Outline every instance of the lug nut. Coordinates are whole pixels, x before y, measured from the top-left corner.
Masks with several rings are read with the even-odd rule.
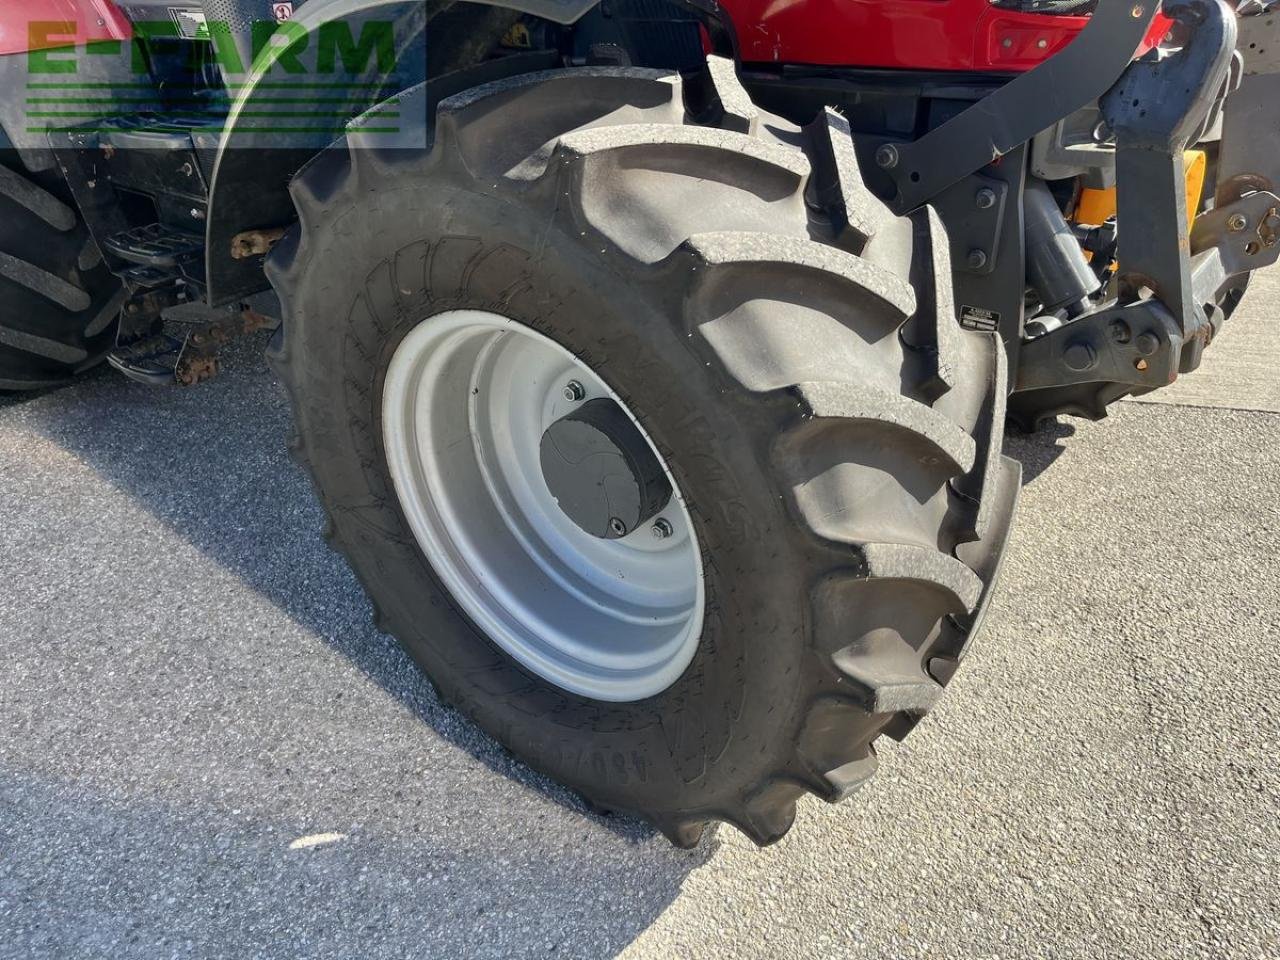
[[[1248,226],[1248,219],[1242,214],[1237,213],[1231,216],[1228,220],[1227,225],[1230,232],[1236,233],[1243,232]]]
[[[574,403],[580,402],[585,398],[586,394],[584,386],[577,380],[571,380],[564,386],[563,395],[565,400]]]
[[[991,188],[982,188],[976,192],[975,198],[976,206],[980,209],[990,209],[995,206],[997,199],[996,193]]]
[[[985,267],[988,262],[988,257],[985,251],[979,249],[975,249],[970,251],[967,257],[967,264],[970,269],[979,270]]]
[[[672,525],[669,521],[664,518],[658,518],[654,523],[652,527],[652,533],[655,539],[662,540],[666,539],[672,536],[674,532]]]
[[[884,144],[877,149],[875,156],[875,160],[878,166],[884,169],[891,169],[897,166],[899,159],[899,153],[897,148],[891,144]]]

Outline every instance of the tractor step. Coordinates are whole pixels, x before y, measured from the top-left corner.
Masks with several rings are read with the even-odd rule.
[[[158,333],[116,348],[106,356],[110,365],[130,379],[149,386],[169,386],[177,383],[176,371],[185,345],[185,340],[162,333]]]
[[[239,338],[276,325],[274,320],[246,307],[221,319],[203,323],[187,323],[179,313],[172,325],[182,334],[177,336],[161,331],[118,346],[106,357],[111,366],[132,380],[151,386],[193,386],[213,378],[220,372],[219,349]]]
[[[119,276],[125,281],[132,290],[139,291],[154,290],[171,286],[182,276],[179,272],[172,269],[159,267],[137,266],[120,272]]]
[[[102,242],[104,250],[128,262],[148,268],[174,268],[201,255],[204,248],[204,237],[157,223],[116,233]]]

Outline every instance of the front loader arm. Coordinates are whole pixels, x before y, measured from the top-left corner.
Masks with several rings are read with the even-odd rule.
[[[965,178],[1019,147],[1056,122],[1102,97],[1124,73],[1147,37],[1160,11],[1156,0],[1102,0],[1088,26],[1069,46],[1036,68],[1019,76],[914,142],[888,145],[876,156],[877,164],[892,176],[898,193],[890,202],[898,214],[914,210]]]
[[[1243,21],[1222,0],[1179,0],[1164,7],[1184,38],[1181,47],[1154,50],[1133,62],[1100,100],[1101,116],[1114,141],[1118,247],[1115,279],[1094,305],[1043,331],[1026,331],[1014,341],[1016,364],[1011,414],[1026,427],[1057,412],[1099,418],[1112,400],[1164,387],[1197,366],[1224,319],[1223,300],[1250,273],[1280,258],[1280,150],[1280,64],[1255,52],[1280,45],[1280,18],[1263,16]],[[1198,143],[1222,119],[1215,205],[1190,227],[1184,152]],[[1017,80],[929,136],[953,127],[947,137],[956,137],[964,122],[977,131],[987,122],[977,110],[1015,84]],[[1098,15],[1127,6],[1131,15],[1140,7],[1104,1]],[[899,151],[904,158],[915,158],[927,137]],[[1043,122],[1047,109],[1042,105],[1035,124]],[[1087,33],[1076,44],[1089,45]]]

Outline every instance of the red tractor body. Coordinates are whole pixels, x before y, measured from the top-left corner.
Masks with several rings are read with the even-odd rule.
[[[986,0],[811,0],[800,3],[778,3],[773,0],[728,0],[723,5],[735,27],[743,61],[930,71],[1023,72],[1041,63],[1073,41],[1089,22],[1089,17],[1020,12],[1015,4],[999,5]],[[1154,45],[1168,28],[1168,21],[1161,18],[1153,27],[1148,43]]]
[[[1012,3],[1003,5],[984,0],[811,0],[801,3],[778,3],[773,0],[729,0],[720,5],[737,38],[741,61],[750,62],[923,71],[1024,72],[1064,49],[1088,24],[1089,16],[1024,12]],[[128,39],[131,35],[129,19],[112,0],[32,0],[0,12],[0,55],[102,41]],[[1140,53],[1157,44],[1171,23],[1166,17],[1158,17]],[[164,8],[155,8],[158,16],[170,15]]]
[[[128,39],[131,35],[130,22],[111,0],[27,0],[23,4],[11,3],[0,9],[0,56],[20,54],[32,51],[107,41]]]

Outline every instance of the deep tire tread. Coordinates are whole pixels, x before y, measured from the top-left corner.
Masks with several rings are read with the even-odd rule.
[[[714,121],[717,126],[752,137],[758,133],[760,121],[760,113],[738,78],[736,66],[732,60],[715,55],[707,58],[707,73],[713,96]]]
[[[889,208],[867,188],[860,169],[848,120],[831,108],[826,108],[810,126],[808,133],[814,144],[818,160],[815,164],[815,198],[831,216],[838,238],[861,256],[870,256],[877,237],[889,230],[894,217]]]
[[[693,235],[685,244],[686,249],[708,267],[717,267],[778,265],[835,279],[852,288],[864,305],[896,327],[916,312],[916,297],[909,283],[885,269],[837,248],[798,238],[768,234],[719,232]]]
[[[58,184],[40,182],[24,172],[17,158],[7,154],[0,156],[0,390],[33,390],[61,385],[98,363],[114,344],[116,322],[124,298],[122,284],[108,271],[96,246],[73,207],[54,193]]]
[[[831,803],[843,803],[869,783],[879,767],[878,757],[873,753],[869,753],[866,757],[854,760],[825,774],[825,779],[830,793],[822,798]]]
[[[37,216],[56,231],[64,233],[74,230],[79,221],[75,211],[52,194],[16,171],[0,165],[0,195],[11,200]]]
[[[825,569],[812,585],[815,631],[808,657],[813,687],[791,753],[726,806],[694,810],[640,810],[675,846],[696,847],[708,823],[728,821],[761,846],[779,840],[794,823],[797,799],[807,792],[834,804],[865,786],[878,765],[872,742],[882,733],[908,730],[936,703],[945,683],[932,672],[958,660],[958,645],[989,595],[995,567],[989,558],[1006,536],[1011,506],[1003,495],[1000,438],[1007,382],[998,338],[961,329],[955,320],[945,233],[934,211],[925,211],[914,224],[915,252],[900,253],[903,224],[864,186],[845,120],[829,109],[805,132],[803,152],[764,138],[761,115],[743,91],[730,62],[712,59],[702,86],[713,90],[712,108],[695,119],[686,111],[679,78],[657,72],[597,68],[534,74],[477,88],[440,103],[432,159],[459,156],[480,191],[552,203],[548,217],[577,216],[574,224],[597,250],[642,270],[694,269],[701,276],[684,308],[690,337],[715,371],[769,417],[783,395],[794,401],[777,437],[780,482]],[[672,151],[716,164],[756,165],[772,184],[788,182],[798,209],[817,210],[819,226],[791,233],[763,233],[751,226],[690,233],[659,259],[646,259],[607,241],[565,196],[581,189],[593,164]],[[698,332],[716,320],[709,290],[728,276],[762,270],[783,277],[790,291],[837,290],[850,312],[836,343],[812,343],[809,359],[770,358],[757,369]],[[614,123],[551,131],[530,118],[529,155],[485,169],[467,143],[470,125],[486,122],[496,102],[518,115],[525,98],[537,103],[547,87],[563,90],[622,84],[661,86],[648,108],[656,122],[630,114]],[[307,238],[338,191],[353,189],[351,155],[339,147],[304,170],[292,186],[302,229],[279,245],[268,268],[286,309],[307,257]],[[903,453],[871,495],[833,480],[809,502],[796,494],[819,481],[797,449],[811,443],[855,463],[868,431]],[[839,606],[852,590],[872,603],[901,590],[920,601],[901,612],[903,642],[889,649],[842,629]],[[811,358],[838,345],[882,365],[870,382],[861,368],[815,378]],[[913,507],[927,535],[885,541],[865,518]],[[274,356],[301,422],[301,378],[283,345]],[[973,401],[953,395],[961,382],[975,384]],[[935,490],[923,512],[914,490]],[[398,626],[379,613],[379,629],[395,634]],[[848,519],[838,533],[826,520],[836,514]],[[574,785],[590,802],[605,805],[580,783]],[[926,619],[945,628],[916,632]],[[307,465],[301,443],[294,454]]]
[[[975,465],[977,447],[973,438],[954,422],[925,405],[902,395],[856,383],[819,381],[797,384],[797,391],[814,418],[856,421],[871,421],[893,425],[927,440],[945,460],[948,468],[956,474],[968,474]]]

